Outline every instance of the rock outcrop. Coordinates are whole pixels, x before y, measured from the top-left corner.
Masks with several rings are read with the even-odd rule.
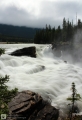
[[[40,95],[33,92],[26,90],[28,91],[23,91],[18,93],[11,101],[11,102],[8,103],[9,111],[9,117],[8,115],[7,120],[19,120],[17,119],[23,120],[21,119],[28,120],[57,120],[59,115],[59,111],[54,107],[49,104],[48,102],[44,101]]]
[[[36,59],[36,47],[34,46],[30,47],[26,47],[21,49],[19,49],[11,53],[10,55],[17,56],[26,56],[35,57]]]

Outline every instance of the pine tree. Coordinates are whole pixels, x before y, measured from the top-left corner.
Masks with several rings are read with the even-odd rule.
[[[18,91],[18,89],[17,88],[10,90],[8,90],[8,86],[6,84],[9,80],[9,76],[7,75],[4,76],[6,77],[0,77],[0,115],[3,114],[8,114],[8,104],[7,106],[8,103],[11,99],[12,98],[15,96]]]
[[[63,23],[62,28],[63,26],[62,33],[62,38],[63,42],[66,42],[67,34],[67,23],[65,18],[63,19]]]
[[[75,101],[76,101],[81,99],[80,94],[77,94],[77,91],[75,87],[75,83],[72,83],[72,96],[66,99],[69,100],[72,102],[72,108],[71,113],[70,120],[72,120],[72,114],[74,111],[74,107]]]

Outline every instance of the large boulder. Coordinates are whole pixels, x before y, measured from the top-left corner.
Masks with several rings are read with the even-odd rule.
[[[23,91],[18,93],[11,101],[11,102],[8,103],[9,111],[9,117],[8,115],[7,120],[19,120],[17,119],[23,120],[21,119],[28,120],[57,120],[59,115],[59,111],[54,107],[49,104],[48,102],[44,101],[40,95],[33,92],[26,90],[28,91]]]
[[[11,53],[10,55],[19,56],[26,56],[35,57],[36,59],[36,47],[34,46],[30,46],[32,47],[27,47],[20,49],[17,50]]]

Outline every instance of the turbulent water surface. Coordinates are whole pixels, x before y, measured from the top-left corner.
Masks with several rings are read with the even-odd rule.
[[[62,56],[58,58],[57,57],[53,55],[52,51],[49,47],[48,45],[44,45],[26,44],[0,44],[0,48],[5,48],[6,50],[5,54],[0,57],[0,76],[5,76],[6,74],[10,76],[10,79],[8,83],[6,84],[10,87],[8,88],[11,89],[16,87],[20,90],[18,91],[26,90],[30,90],[34,91],[38,93],[45,99],[51,102],[53,106],[54,106],[61,110],[63,115],[63,112],[65,112],[67,107],[70,102],[70,101],[65,100],[71,95],[71,85],[73,81],[76,85],[77,92],[82,96],[82,68],[80,65],[74,64],[68,60],[68,61],[69,62],[65,63]],[[10,53],[15,50],[19,48],[27,47],[29,46],[36,46],[36,48],[37,58],[34,58],[26,56],[19,57],[7,55]],[[77,103],[79,107],[81,112],[82,112],[82,102],[77,102]],[[63,58],[66,59],[66,58],[67,57]]]

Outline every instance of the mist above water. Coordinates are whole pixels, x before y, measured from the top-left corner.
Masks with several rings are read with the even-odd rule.
[[[62,56],[58,57],[55,56],[52,51],[48,45],[44,45],[26,44],[0,44],[0,48],[1,47],[6,49],[6,53],[0,57],[0,76],[5,76],[6,74],[10,76],[10,79],[8,83],[6,84],[10,87],[8,88],[11,89],[16,87],[20,90],[18,91],[27,90],[31,90],[38,93],[45,99],[49,101],[54,106],[61,110],[63,115],[66,111],[67,106],[68,108],[68,104],[71,103],[65,99],[71,95],[71,90],[70,90],[72,82],[74,82],[76,86],[76,88],[79,94],[82,96],[82,67],[77,65],[76,63],[70,62],[70,57],[67,58],[67,65],[64,61],[66,57],[65,57],[62,52]],[[29,46],[36,46],[36,48],[37,58],[28,57],[26,56],[18,57],[7,55],[10,53],[15,50],[19,48],[27,47]],[[80,112],[82,112],[82,103],[79,101],[77,102],[80,109]]]
[[[59,56],[62,60],[67,61],[70,63],[75,64],[82,66],[82,31],[78,29],[75,34],[72,40],[71,41],[73,42],[68,42],[68,45],[67,43],[63,45],[58,45],[57,48],[53,49],[52,51],[55,56]]]

